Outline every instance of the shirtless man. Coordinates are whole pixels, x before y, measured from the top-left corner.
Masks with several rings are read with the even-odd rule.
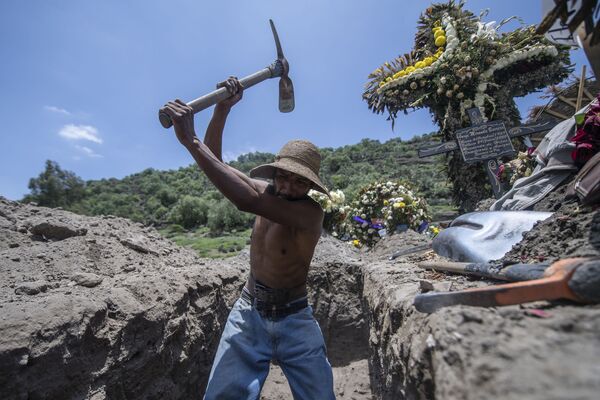
[[[311,188],[329,194],[318,176],[320,157],[318,150],[312,143],[305,141],[290,141],[281,149],[274,163],[262,165],[252,170],[249,177],[223,162],[221,154],[222,136],[227,116],[232,106],[242,98],[243,89],[236,78],[231,78],[223,84],[233,96],[217,104],[202,143],[195,134],[192,109],[178,99],[166,104],[166,111],[172,119],[177,138],[185,146],[213,184],[240,210],[256,214],[250,248],[250,275],[241,295],[231,310],[216,353],[204,399],[258,399],[269,370],[270,360],[277,361],[288,380],[295,400],[334,400],[332,372],[326,354],[323,336],[308,304],[306,294],[306,280],[313,253],[321,233],[323,214],[321,207],[306,195]],[[253,177],[272,179],[274,184],[259,180]]]

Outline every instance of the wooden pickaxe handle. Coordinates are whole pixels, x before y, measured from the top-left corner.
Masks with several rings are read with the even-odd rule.
[[[269,20],[276,46],[277,54],[277,59],[269,66],[259,71],[240,79],[240,83],[245,90],[269,78],[281,77],[279,85],[279,108],[281,112],[291,112],[294,108],[294,96],[292,83],[288,76],[289,66],[288,62],[283,53],[276,29],[272,20]],[[187,103],[185,103],[192,108],[194,114],[232,96],[224,86],[216,90],[209,93]],[[165,111],[164,107],[159,110],[159,121],[164,128],[170,128],[172,124],[171,118]]]
[[[416,295],[414,305],[419,312],[431,313],[443,307],[454,305],[466,305],[486,307],[520,304],[533,301],[546,300],[567,299],[580,302],[586,302],[569,287],[569,281],[575,270],[589,258],[570,258],[554,262],[545,272],[543,278],[534,280],[485,287],[454,292],[432,292]]]
[[[191,101],[185,104],[191,107],[194,113],[197,113],[221,101],[231,97],[231,95],[224,86],[216,90]],[[272,77],[281,76],[279,75],[275,75],[278,71],[275,66],[276,62],[274,64],[246,77],[240,79],[240,83],[244,89],[246,89]],[[159,111],[159,121],[164,128],[169,128],[173,125],[171,119],[162,107]]]
[[[505,266],[499,263],[473,263],[459,262],[437,261],[425,261],[417,264],[420,268],[476,276],[513,282],[538,279],[543,278],[545,270],[549,267],[550,263],[516,264]]]

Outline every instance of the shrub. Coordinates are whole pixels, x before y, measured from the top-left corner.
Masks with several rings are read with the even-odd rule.
[[[185,195],[178,201],[172,209],[169,215],[169,220],[174,223],[179,224],[188,229],[207,223],[207,215],[209,207],[208,203],[201,199],[193,196]]]
[[[222,201],[215,204],[210,210],[207,217],[207,225],[212,234],[219,234],[225,231],[229,231],[233,229],[244,229],[250,227],[254,219],[253,215],[239,211],[233,204],[228,201]]]

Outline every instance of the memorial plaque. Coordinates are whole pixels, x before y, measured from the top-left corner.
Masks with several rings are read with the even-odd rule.
[[[455,131],[457,140],[440,143],[432,147],[418,149],[419,157],[428,157],[433,155],[445,153],[460,149],[465,162],[470,163],[482,161],[489,179],[490,184],[496,198],[500,198],[504,191],[503,185],[498,178],[501,162],[498,157],[515,153],[510,138],[524,137],[524,143],[531,147],[528,135],[538,132],[550,131],[556,125],[550,121],[534,124],[529,124],[511,128],[508,133],[502,121],[493,121],[485,123],[478,107],[466,110],[472,126]]]
[[[493,159],[506,155],[514,154],[515,150],[509,136],[504,124],[502,121],[493,121],[488,123],[472,126],[455,131],[457,141],[463,158],[466,163],[471,163]]]

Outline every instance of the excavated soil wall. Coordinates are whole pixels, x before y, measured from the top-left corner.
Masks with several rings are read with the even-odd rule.
[[[199,398],[203,392],[224,321],[248,274],[248,252],[227,260],[205,260],[163,238],[152,229],[115,217],[85,217],[62,211],[14,203],[0,198],[0,399],[176,399]],[[418,261],[435,257],[425,252],[388,260],[390,253],[429,241],[423,236],[411,232],[386,239],[370,252],[358,252],[332,238],[323,236],[317,247],[309,276],[309,297],[325,337],[334,374],[337,399],[593,399],[600,391],[600,306],[542,302],[500,308],[450,307],[428,315],[417,312],[411,304],[423,282],[454,290],[485,285],[489,282],[425,271],[415,266]],[[598,232],[598,213],[584,213],[577,209],[541,223],[510,256],[528,259],[539,257],[539,248],[557,257],[569,254],[554,252],[549,240],[533,247],[541,234],[559,242],[566,223],[575,236],[564,248],[578,255],[598,255],[599,242],[590,232]],[[285,378],[273,367],[261,399],[291,399]]]

